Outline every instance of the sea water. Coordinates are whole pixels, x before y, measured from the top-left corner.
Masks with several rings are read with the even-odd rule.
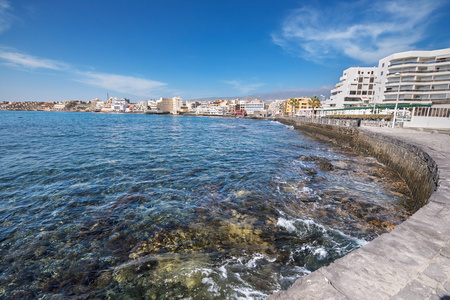
[[[405,220],[411,212],[407,204],[410,199],[407,187],[397,174],[372,158],[358,155],[351,150],[310,138],[278,122],[230,118],[57,112],[20,112],[0,111],[0,297],[33,298],[49,298],[53,296],[118,299],[259,299],[281,289],[287,289],[298,278],[334,261]]]

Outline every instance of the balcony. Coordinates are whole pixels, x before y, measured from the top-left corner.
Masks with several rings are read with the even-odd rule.
[[[411,92],[428,93],[437,92],[441,92],[446,91],[450,92],[450,89],[447,88],[447,89],[410,89],[401,90],[399,91],[394,89],[390,90],[387,89],[386,88],[385,93],[394,93]]]
[[[406,74],[420,74],[439,73],[450,72],[450,69],[441,69],[437,70],[410,70],[398,72],[393,72],[385,74],[389,77],[390,76],[398,76]]]
[[[397,62],[391,62],[391,63],[388,68],[395,66],[404,65],[417,64],[421,65],[438,64],[448,62],[450,62],[450,58],[445,58],[447,59],[443,59],[428,61],[415,61]]]

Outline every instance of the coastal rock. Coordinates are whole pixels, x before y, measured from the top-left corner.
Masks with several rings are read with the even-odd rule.
[[[320,169],[324,171],[330,171],[334,170],[334,168],[332,164],[327,160],[329,159],[324,158],[320,158],[317,164]]]
[[[312,176],[317,174],[317,172],[314,168],[310,168],[302,167],[302,169],[305,173],[307,175]]]

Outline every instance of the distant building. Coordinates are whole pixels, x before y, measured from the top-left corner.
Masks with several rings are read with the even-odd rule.
[[[61,102],[57,102],[54,106],[53,109],[56,110],[65,110],[68,103],[65,101],[59,101]]]
[[[138,101],[134,107],[134,111],[139,112],[147,112],[149,109],[148,101]]]
[[[173,97],[175,98],[160,98],[160,100],[157,104],[157,111],[161,113],[166,113],[177,114],[181,107],[183,103],[182,102],[182,98],[178,97]]]
[[[344,71],[339,83],[331,91],[331,96],[329,101],[327,101],[327,106],[331,108],[338,108],[351,107],[366,106],[373,101],[375,89],[375,79],[377,75],[377,67],[353,67],[345,70]]]
[[[269,104],[268,111],[269,114],[274,116],[279,115],[283,115],[284,113],[284,111],[282,109],[283,102],[285,102],[285,100],[275,100]]]
[[[195,113],[198,114],[202,115],[203,114],[209,114],[210,103],[205,101],[206,102],[202,102],[198,107],[196,107]]]
[[[119,99],[115,98],[112,103],[111,106],[111,111],[116,112],[125,112],[129,106],[130,102],[130,100],[125,98]]]
[[[101,112],[111,112],[112,110],[112,104],[110,103],[104,103],[104,104],[101,109]]]
[[[42,109],[48,111],[53,110],[53,108],[55,104],[52,102],[44,102],[41,106]]]
[[[245,103],[245,110],[248,116],[249,115],[254,115],[256,112],[259,116],[259,114],[263,114],[266,113],[265,110],[265,103],[262,101],[258,99],[254,99]]]
[[[127,107],[125,112],[134,112],[135,110],[135,104],[133,103],[129,103],[128,107]]]
[[[104,103],[100,99],[96,98],[96,99],[91,100],[91,105],[90,107],[91,111],[101,111],[102,108]]]
[[[148,106],[151,112],[157,112],[158,110],[158,103],[162,101],[160,100],[148,100]]]

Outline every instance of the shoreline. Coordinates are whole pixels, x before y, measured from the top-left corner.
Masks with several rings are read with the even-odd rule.
[[[364,153],[368,153],[397,170],[411,188],[418,209],[408,220],[397,226],[389,233],[384,234],[369,243],[339,259],[329,265],[298,279],[290,289],[272,294],[268,299],[417,299],[440,299],[450,296],[450,220],[450,136],[446,135],[402,129],[369,127],[355,128],[313,124],[320,129],[314,131],[306,124],[296,124],[296,128],[320,138],[325,138],[339,144],[347,145]],[[295,124],[295,120],[277,120],[283,123]]]

